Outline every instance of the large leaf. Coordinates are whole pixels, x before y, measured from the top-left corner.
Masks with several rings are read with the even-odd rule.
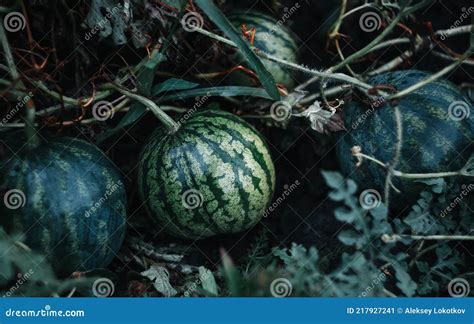
[[[196,97],[203,96],[211,97],[214,96],[222,97],[245,96],[249,96],[260,97],[266,99],[271,99],[265,89],[259,88],[250,87],[230,86],[225,86],[221,87],[215,87],[195,89],[184,91],[179,92],[174,94],[166,95],[156,98],[159,103],[167,101],[177,100]]]
[[[242,279],[241,274],[230,257],[225,250],[221,248],[220,252],[222,261],[222,267],[221,269],[222,275],[227,285],[229,292],[230,296],[241,296],[242,286]]]
[[[199,84],[194,83],[186,81],[186,80],[171,78],[159,84],[155,85],[152,89],[151,94],[154,96],[164,92],[171,91],[186,90],[195,88],[199,86]]]
[[[417,285],[411,278],[409,274],[407,273],[405,269],[407,267],[403,267],[399,264],[395,262],[392,264],[395,270],[395,275],[398,282],[397,281],[397,286],[406,296],[410,297],[414,295],[416,291]]]
[[[280,100],[280,95],[276,86],[276,83],[273,77],[266,69],[261,61],[249,46],[236,29],[219,9],[215,5],[212,0],[196,0],[195,2],[224,33],[229,39],[235,43],[252,68],[257,74],[260,81],[273,100]]]
[[[199,274],[202,284],[202,288],[207,292],[215,296],[217,296],[218,295],[217,286],[213,273],[208,269],[200,265],[199,270]]]

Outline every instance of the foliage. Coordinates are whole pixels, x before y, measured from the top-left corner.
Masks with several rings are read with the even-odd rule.
[[[342,169],[336,162],[334,133],[352,131],[342,120],[352,101],[385,104],[395,112],[399,101],[413,93],[414,89],[393,89],[392,84],[373,84],[370,80],[385,72],[415,69],[430,72],[431,77],[448,79],[472,100],[472,55],[474,30],[464,15],[471,4],[466,1],[303,1],[296,1],[173,0],[153,1],[131,0],[79,0],[25,1],[5,0],[0,7],[2,20],[9,12],[24,20],[19,29],[0,21],[0,71],[5,72],[0,79],[0,161],[19,148],[7,145],[6,137],[16,137],[15,130],[24,128],[30,139],[68,136],[79,137],[99,146],[124,175],[129,205],[126,241],[108,269],[97,269],[60,278],[43,259],[15,238],[0,232],[0,294],[36,296],[83,296],[92,294],[93,278],[100,277],[113,282],[114,296],[423,296],[449,296],[448,285],[454,278],[465,278],[472,282],[472,233],[474,197],[471,191],[474,157],[454,177],[418,179],[418,184],[426,187],[413,206],[401,205],[401,211],[394,211],[393,205],[401,204],[388,193],[366,203],[361,197],[360,186],[336,171]],[[158,129],[166,116],[180,123],[186,121],[193,112],[213,107],[237,115],[251,123],[269,144],[276,169],[276,191],[270,212],[255,228],[233,235],[225,235],[201,241],[183,241],[166,235],[147,216],[136,189],[138,157],[148,136]],[[257,10],[277,20],[275,27],[286,27],[299,43],[299,63],[277,56],[272,49],[262,50],[252,42],[252,31],[232,26],[227,17],[238,8]],[[272,62],[292,71],[297,87],[293,90],[276,83],[266,68],[266,62]],[[254,86],[243,87],[231,83],[231,75],[236,72],[249,74],[256,81]],[[376,166],[395,183],[400,173],[389,160]],[[375,163],[372,156],[357,156],[357,150],[349,152],[365,164]],[[364,25],[362,18],[369,14],[375,25]],[[412,86],[419,87],[432,81],[423,78]],[[367,118],[367,114],[354,116],[360,125]],[[237,52],[244,53],[242,62],[234,62]],[[184,18],[194,18],[192,26],[186,26]],[[20,274],[30,276],[18,285]],[[472,151],[472,147],[461,147],[463,154]],[[108,112],[103,116],[97,114],[104,106]],[[297,181],[299,186],[293,191],[287,189]],[[469,124],[468,140],[474,128]],[[373,179],[359,179],[362,185]],[[0,202],[6,188],[0,188]],[[391,202],[387,209],[382,202]]]
[[[412,239],[410,234],[439,234],[452,235],[469,233],[468,224],[472,223],[472,214],[469,220],[462,219],[461,215],[470,215],[463,210],[467,207],[467,201],[461,201],[459,208],[451,217],[440,218],[436,211],[459,194],[460,186],[442,179],[424,181],[431,186],[423,192],[407,218],[402,222],[398,219],[390,221],[387,210],[382,204],[375,208],[367,210],[362,207],[357,196],[357,185],[350,179],[346,179],[338,172],[323,171],[327,184],[333,190],[328,194],[332,200],[339,202],[341,206],[335,210],[334,217],[348,225],[337,235],[340,241],[351,248],[350,252],[343,252],[339,257],[338,266],[328,272],[322,271],[320,265],[321,260],[316,247],[306,248],[295,243],[289,248],[273,247],[266,257],[252,258],[253,275],[249,275],[249,270],[242,273],[227,259],[224,263],[223,273],[226,280],[228,291],[231,295],[246,295],[250,291],[250,295],[270,295],[268,283],[271,278],[287,278],[292,284],[292,296],[323,296],[327,297],[372,296],[420,296],[446,295],[448,283],[461,274],[461,270],[466,266],[467,251],[459,248],[448,242]],[[249,255],[262,255],[261,237],[257,237]],[[395,235],[407,235],[398,243],[389,239]],[[257,285],[256,278],[268,285]],[[276,265],[273,256],[280,261]]]
[[[2,258],[0,258],[0,296],[63,296],[82,288],[85,289],[91,287],[91,279],[76,279],[62,280],[57,278],[51,266],[46,260],[44,256],[32,252],[27,246],[23,244],[19,237],[10,237],[0,226],[0,251],[2,251]]]

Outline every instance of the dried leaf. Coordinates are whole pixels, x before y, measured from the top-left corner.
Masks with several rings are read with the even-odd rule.
[[[336,113],[335,108],[329,111],[322,108],[319,101],[316,101],[306,110],[299,114],[294,114],[294,116],[301,117],[305,117],[309,119],[311,124],[311,128],[316,131],[322,134],[326,134],[343,130],[347,130],[345,129],[343,120],[340,114]]]
[[[162,294],[167,297],[176,296],[177,292],[171,285],[169,281],[169,273],[166,268],[158,265],[152,265],[149,269],[141,273],[141,274],[149,279],[154,282],[154,286],[156,290]]]

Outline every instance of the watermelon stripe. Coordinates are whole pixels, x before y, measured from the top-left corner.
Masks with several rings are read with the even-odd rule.
[[[403,132],[403,139],[400,163],[396,168],[402,171],[410,173],[422,173],[460,170],[472,151],[464,149],[472,146],[471,142],[474,137],[474,113],[459,122],[449,117],[449,106],[458,101],[464,101],[472,112],[472,106],[460,91],[447,80],[437,80],[430,83],[401,99],[398,105],[402,116]],[[352,174],[353,178],[365,188],[370,188],[383,191],[386,174],[383,169],[372,163],[365,163],[358,169],[354,170],[355,162],[350,152],[351,146],[360,145],[365,153],[374,156],[383,162],[390,162],[394,153],[396,138],[393,111],[388,105],[374,110],[371,114],[367,114],[364,106],[354,100],[345,109],[344,121],[347,129],[351,129],[351,125],[363,114],[367,116],[366,120],[348,134],[343,135],[337,146],[338,157],[342,170],[347,174]],[[398,71],[383,74],[375,77],[368,82],[372,84],[391,84],[399,90],[405,89],[428,77],[428,73],[417,71]],[[393,184],[403,192],[399,195],[393,194],[401,202],[412,203],[424,186],[414,181],[405,179],[395,178]]]
[[[187,150],[186,155],[186,160],[189,165],[193,165],[197,164],[201,172],[198,175],[195,171],[192,176],[195,180],[198,176],[201,180],[203,178],[206,180],[197,182],[192,188],[196,188],[197,190],[202,191],[209,194],[203,197],[203,206],[202,208],[206,209],[208,205],[217,199],[219,206],[222,201],[220,201],[220,196],[224,194],[222,191],[218,192],[217,194],[212,192],[210,188],[214,188],[215,184],[213,180],[205,175],[207,168],[204,158],[199,151],[195,150]],[[201,212],[200,214],[203,219],[209,226],[209,228],[206,227],[207,230],[210,230],[209,233],[217,232],[221,231],[217,223],[213,221],[210,214]],[[207,197],[210,193],[211,197]]]
[[[220,131],[226,130],[232,137],[236,138],[236,140],[242,143],[247,147],[252,147],[250,149],[254,159],[259,165],[263,167],[265,173],[268,180],[268,185],[272,187],[274,186],[275,178],[275,174],[271,171],[274,168],[268,167],[272,165],[271,158],[269,154],[262,154],[266,150],[268,153],[268,149],[263,141],[261,141],[258,137],[250,135],[245,136],[240,132],[246,128],[241,128],[244,126],[241,122],[227,121],[219,116],[212,116],[215,117],[212,123],[213,127]],[[248,140],[251,137],[256,138],[255,143]],[[198,126],[203,127],[205,122],[203,120],[203,124],[198,124]],[[255,135],[256,133],[252,128],[251,130]],[[266,149],[261,149],[264,147]]]
[[[23,151],[0,168],[1,187],[21,189],[27,198],[25,207],[14,210],[6,210],[0,205],[0,213],[9,215],[0,219],[3,225],[5,219],[16,219],[15,223],[8,227],[9,231],[25,232],[27,245],[48,255],[53,264],[59,272],[67,274],[73,271],[81,271],[107,266],[119,249],[124,237],[125,231],[126,198],[123,186],[118,187],[110,196],[104,196],[109,186],[120,183],[120,175],[98,149],[82,140],[67,138],[58,138],[42,144],[38,148]],[[87,218],[86,214],[97,202],[101,206]],[[11,146],[21,145],[21,139],[12,141]]]
[[[267,147],[253,128],[233,115],[223,112],[206,111],[196,114],[174,134],[170,135],[158,130],[152,136],[149,143],[144,148],[139,166],[139,182],[141,194],[148,193],[149,197],[142,197],[146,204],[149,212],[169,234],[184,238],[201,238],[223,233],[239,232],[255,225],[261,217],[272,196],[274,184],[274,169]],[[182,195],[189,189],[197,190],[203,199],[203,206],[187,210],[182,204]]]
[[[216,157],[226,163],[231,167],[232,175],[234,178],[236,183],[242,183],[239,179],[239,171],[244,171],[248,176],[252,176],[252,170],[247,168],[244,163],[234,163],[244,157],[240,155],[231,156],[231,154],[221,148],[221,143],[213,141],[213,137],[208,138],[204,135],[201,135],[202,139],[202,144],[207,146],[209,150],[211,150]],[[215,186],[221,190],[221,197],[227,197],[224,202],[225,204],[220,203],[229,214],[239,212],[243,207],[243,210],[249,210],[250,206],[249,202],[245,195],[242,194],[243,191],[241,186],[236,186],[235,189],[237,191],[232,194],[227,194],[223,191],[224,187],[222,186]],[[223,217],[219,217],[224,221],[218,224],[224,228],[228,228],[232,219],[226,219]],[[234,202],[231,204],[238,210],[232,210],[230,207],[230,202]],[[229,173],[225,178],[230,177]],[[259,188],[255,188],[260,192]]]

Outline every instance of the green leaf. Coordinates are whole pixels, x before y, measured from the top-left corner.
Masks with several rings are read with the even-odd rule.
[[[329,171],[322,170],[321,172],[328,186],[333,189],[340,189],[344,184],[344,178],[339,172]]]
[[[399,263],[395,262],[394,261],[393,266],[395,270],[395,274],[398,281],[396,285],[406,296],[410,297],[414,295],[416,291],[417,285],[411,278],[410,276],[405,270],[406,267],[402,267]]]
[[[161,83],[156,85],[152,88],[151,95],[154,96],[164,92],[171,91],[186,90],[195,88],[199,86],[199,84],[193,83],[185,80],[172,78]]]
[[[388,210],[385,205],[381,204],[380,205],[370,210],[370,214],[374,217],[375,220],[387,220],[388,214]]]
[[[208,16],[224,33],[228,38],[236,44],[251,67],[257,74],[260,81],[272,99],[277,101],[280,100],[280,95],[276,86],[276,83],[273,77],[266,69],[261,61],[249,46],[244,40],[236,29],[219,9],[215,5],[213,1],[207,0],[196,0],[195,2]]]
[[[180,92],[173,94],[167,95],[157,98],[159,103],[166,102],[164,101],[180,100],[188,98],[192,98],[202,96],[213,97],[211,96],[223,97],[246,96],[260,97],[266,99],[271,99],[265,90],[261,88],[248,87],[232,86],[224,86],[222,87],[215,87],[195,89]]]
[[[430,179],[416,180],[416,182],[418,182],[426,184],[432,187],[431,190],[435,193],[439,193],[437,194],[444,192],[446,187],[446,181],[442,178],[436,178],[434,179]]]
[[[336,219],[342,222],[345,222],[350,224],[354,222],[357,216],[357,211],[347,210],[343,208],[337,208],[334,212]]]
[[[344,244],[349,246],[356,245],[360,245],[364,240],[363,235],[358,233],[353,230],[349,229],[350,230],[345,230],[340,232],[338,236],[338,239]]]
[[[217,285],[213,274],[210,270],[202,266],[201,266],[197,269],[199,269],[199,274],[202,284],[203,289],[208,292],[216,296],[218,295]]]
[[[242,278],[239,271],[234,264],[234,263],[230,257],[224,249],[221,249],[222,268],[221,272],[226,282],[230,295],[235,296],[241,296],[242,288]]]
[[[347,179],[347,182],[346,180],[348,194],[352,194],[351,195],[357,192],[358,187],[356,182],[355,181],[351,179]]]
[[[86,288],[92,286],[92,281],[87,278],[79,279],[67,279],[59,280],[56,275],[52,267],[43,255],[31,250],[22,243],[19,236],[8,234],[0,226],[0,250],[3,254],[0,258],[0,296],[29,296],[27,297],[42,296],[46,297],[55,294],[69,293],[74,287],[78,291]],[[21,284],[19,275],[21,273]]]

